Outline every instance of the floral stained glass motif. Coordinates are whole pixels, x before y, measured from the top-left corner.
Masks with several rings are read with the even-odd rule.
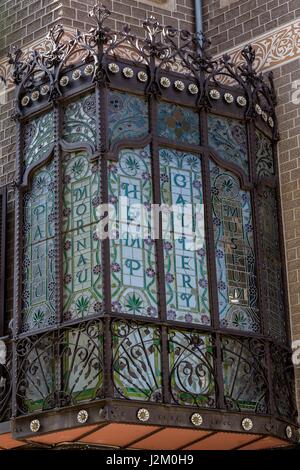
[[[64,319],[69,320],[75,318],[80,318],[101,312],[102,307],[102,274],[100,241],[97,234],[97,208],[100,203],[99,173],[97,165],[90,163],[88,155],[84,152],[75,152],[64,156],[63,163],[63,246],[64,286]]]
[[[260,218],[260,228],[262,244],[263,267],[263,280],[265,284],[264,292],[265,292],[267,306],[266,309],[266,316],[268,320],[268,333],[278,340],[284,341],[286,337],[285,332],[285,321],[284,300],[282,274],[282,269],[280,255],[280,247],[278,235],[279,231],[277,213],[276,194],[274,189],[266,188],[260,200],[259,208]]]
[[[94,93],[83,97],[69,104],[64,109],[64,118],[63,139],[70,143],[87,143],[94,147],[95,147],[96,137],[96,106]]]
[[[164,256],[167,314],[168,319],[173,320],[208,325],[210,324],[210,317],[208,287],[208,279],[206,261],[206,248],[204,236],[204,218],[201,167],[200,157],[192,154],[168,149],[160,149],[160,159],[161,201],[165,208],[163,220]]]
[[[205,407],[213,407],[215,403],[214,376],[213,361],[213,348],[210,336],[194,332],[171,330],[169,333],[169,360],[172,401],[177,404]]]
[[[226,407],[232,411],[250,411],[264,414],[268,412],[268,386],[266,362],[266,351],[263,343],[253,338],[236,339],[223,337],[222,342],[222,352],[224,391]]]
[[[240,121],[228,118],[210,115],[208,117],[208,140],[209,146],[215,150],[221,158],[237,165],[248,175],[249,172],[248,167],[247,144],[246,131],[245,124]]]
[[[108,128],[109,136],[109,141],[111,145],[118,141],[144,137],[148,134],[149,130],[148,107],[147,99],[135,95],[114,91],[109,91],[108,99],[109,103],[108,114],[109,112],[109,130]]]
[[[200,142],[199,126],[199,117],[197,113],[191,109],[174,104],[164,103],[160,103],[158,109],[158,136],[181,143],[196,144],[197,146]]]
[[[114,395],[118,398],[122,398],[155,402],[162,402],[161,356],[161,344],[159,329],[148,325],[138,325],[133,322],[127,322],[119,321],[113,323],[113,359]]]
[[[23,281],[22,296],[22,308],[23,314],[22,331],[26,331],[33,330],[49,326],[55,322],[55,298],[56,284],[55,286],[56,275],[54,257],[54,167],[52,162],[51,164],[36,172],[33,178],[31,188],[24,196],[24,242],[23,269],[22,277]]]
[[[258,177],[268,177],[274,175],[274,168],[273,153],[272,144],[271,140],[266,137],[258,130],[255,131],[256,141],[256,171]]]
[[[259,326],[257,292],[255,270],[255,263],[252,216],[250,194],[240,189],[238,179],[232,174],[217,167],[211,162],[210,166],[211,170],[212,205],[216,255],[217,280],[220,320],[222,327],[258,332]]]
[[[153,198],[152,193],[150,148],[146,147],[142,150],[125,149],[120,152],[118,164],[108,163],[108,178],[109,202],[114,206],[116,215],[116,232],[111,226],[110,233],[115,233],[110,242],[112,311],[152,317],[158,317],[157,304],[157,289],[155,244],[151,236],[151,221],[147,214],[151,209]],[[145,225],[141,224],[141,216],[145,219]]]
[[[53,112],[50,112],[31,120],[25,127],[24,140],[24,167],[26,168],[36,162],[40,160],[47,155],[51,148],[54,142],[54,129]]]

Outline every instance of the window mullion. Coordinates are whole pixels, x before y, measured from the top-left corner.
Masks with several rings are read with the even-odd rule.
[[[209,156],[208,152],[202,153],[202,168],[203,194],[205,221],[205,234],[207,258],[209,293],[209,300],[212,325],[214,329],[218,330],[220,325],[219,314],[219,310],[216,269],[215,254],[214,232],[212,218],[211,188],[210,179]],[[216,398],[217,408],[225,409],[224,394],[223,374],[222,367],[221,340],[220,334],[216,333],[214,336],[214,367],[216,378]],[[207,119],[207,114],[204,110],[200,110],[200,125],[201,145],[207,147],[208,132]]]
[[[160,183],[160,171],[159,148],[157,136],[157,102],[155,97],[152,94],[149,99],[150,119],[150,131],[152,134],[151,151],[153,191],[153,203],[159,208],[161,204]],[[155,244],[156,248],[158,293],[159,292],[158,300],[159,304],[159,313],[161,321],[166,321],[166,295],[165,282],[164,263],[162,219],[160,211],[159,214],[159,227],[154,227],[154,232],[156,236]],[[164,403],[170,403],[171,399],[169,385],[169,362],[168,339],[168,328],[165,326],[161,326],[161,351],[162,373],[163,399]]]

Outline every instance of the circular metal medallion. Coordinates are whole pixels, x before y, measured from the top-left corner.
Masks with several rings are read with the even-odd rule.
[[[285,430],[287,438],[290,439],[291,439],[293,434],[291,426],[287,425]]]
[[[221,96],[219,91],[215,89],[211,89],[213,90],[210,90],[209,94],[212,99],[216,100],[220,99],[220,95]]]
[[[171,84],[171,83],[168,77],[161,77],[160,79],[160,83],[162,87],[167,88],[169,88]]]
[[[110,71],[110,72],[115,74],[119,72],[119,70],[120,70],[118,65],[115,63],[109,63],[108,68]]]
[[[184,90],[185,86],[184,82],[180,81],[182,80],[177,80],[174,82],[174,86],[177,90],[182,91]]]
[[[68,85],[69,81],[69,80],[68,76],[65,76],[61,77],[61,78],[59,82],[62,87],[64,87]],[[74,72],[73,73],[74,75]]]
[[[81,424],[83,424],[87,422],[89,416],[87,411],[85,410],[80,410],[77,415],[77,421]]]
[[[38,432],[38,431],[40,428],[40,421],[37,419],[35,419],[30,422],[30,430],[33,432]]]
[[[81,70],[78,69],[76,70],[72,73],[72,76],[73,80],[78,80],[81,76]]]
[[[242,107],[246,106],[247,102],[246,98],[243,96],[238,96],[236,100],[238,105]]]
[[[21,101],[22,106],[27,106],[29,104],[30,100],[30,98],[26,95],[24,96],[23,97]]]
[[[148,78],[148,77],[147,73],[143,71],[139,71],[137,75],[139,81],[142,82],[147,82]]]
[[[133,69],[129,67],[124,67],[123,71],[123,75],[127,78],[132,78],[134,74]]]
[[[191,94],[193,95],[197,94],[199,90],[197,85],[193,83],[192,83],[188,85],[188,89]]]
[[[242,427],[245,431],[250,431],[253,427],[253,421],[249,418],[244,418],[241,423]]]
[[[202,416],[198,413],[193,413],[190,419],[192,424],[195,426],[201,426],[203,422],[203,420]]]
[[[89,76],[93,74],[94,70],[94,66],[92,64],[88,64],[84,69],[84,74],[87,76]]]
[[[140,420],[138,421],[147,422],[149,420],[150,416],[150,414],[148,410],[144,408],[140,408],[137,413],[137,418]]]
[[[234,99],[233,95],[229,93],[225,93],[224,96],[224,100],[229,104],[233,103]]]

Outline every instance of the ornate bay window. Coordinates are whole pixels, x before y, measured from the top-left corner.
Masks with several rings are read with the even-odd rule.
[[[145,40],[135,39],[127,28],[116,34],[105,28],[106,9],[98,5],[91,14],[97,26],[88,34],[77,33],[71,40],[64,39],[62,27],[56,26],[49,32],[47,48],[24,60],[18,51],[12,59],[17,90],[16,113],[18,133],[16,192],[15,301],[14,313],[12,415],[15,420],[14,437],[33,437],[38,422],[38,433],[47,433],[81,425],[123,423],[245,433],[249,433],[249,441],[269,435],[285,440],[295,437],[295,414],[288,326],[276,155],[277,128],[273,85],[254,71],[255,56],[250,46],[243,50],[244,63],[235,68],[227,56],[215,62],[207,56],[207,41],[186,32],[159,26],[153,17],[144,22]],[[194,231],[201,207],[204,234],[196,250],[187,235],[178,236],[176,212],[167,211],[171,207],[192,207],[190,222]],[[135,209],[138,205],[147,214],[155,204],[161,208],[156,230],[159,236],[134,236],[128,230],[128,221],[136,223],[137,232],[141,229]],[[116,213],[115,224],[105,223],[105,237],[100,237],[98,228],[107,215],[98,208],[109,203]],[[169,237],[164,237],[161,222],[167,213],[170,228]],[[128,201],[125,219],[119,202],[123,197]]]

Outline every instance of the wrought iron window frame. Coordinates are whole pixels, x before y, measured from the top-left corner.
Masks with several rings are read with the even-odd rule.
[[[13,370],[12,415],[16,422],[15,437],[31,435],[28,425],[30,416],[20,416],[17,399],[18,375],[18,343],[27,337],[39,337],[48,331],[58,338],[65,328],[83,325],[97,318],[104,324],[104,383],[100,401],[88,404],[95,423],[99,421],[98,410],[102,406],[102,419],[137,423],[136,411],[144,402],[123,401],[115,399],[113,394],[112,339],[111,323],[116,320],[155,325],[161,330],[163,404],[144,403],[156,417],[157,424],[188,427],[192,425],[188,418],[197,408],[172,405],[170,396],[168,362],[168,327],[211,334],[213,340],[215,355],[216,393],[216,409],[200,409],[209,429],[233,430],[241,431],[242,412],[231,412],[226,409],[224,398],[221,347],[221,337],[256,338],[264,343],[268,371],[269,411],[267,415],[248,414],[256,423],[255,432],[269,433],[286,438],[286,424],[294,426],[296,413],[287,418],[277,415],[273,391],[271,345],[277,345],[286,355],[291,356],[282,220],[280,209],[280,195],[276,146],[278,135],[275,109],[276,101],[272,75],[265,77],[255,71],[255,53],[249,45],[242,52],[245,62],[237,66],[231,63],[229,55],[216,62],[208,56],[209,42],[203,37],[184,31],[178,31],[170,27],[161,27],[152,16],[144,22],[145,39],[137,39],[126,25],[121,33],[115,33],[106,28],[105,20],[111,13],[104,7],[98,4],[91,13],[96,25],[88,34],[76,33],[70,41],[62,42],[63,28],[59,25],[52,28],[48,35],[49,50],[42,52],[36,51],[26,59],[18,49],[10,56],[16,88],[16,113],[17,139],[15,264],[13,346]],[[61,157],[63,153],[78,150],[86,150],[92,159],[98,162],[101,178],[101,202],[108,203],[107,180],[107,160],[117,160],[121,148],[136,148],[151,144],[154,203],[160,203],[159,168],[158,150],[160,146],[189,152],[201,156],[205,206],[209,288],[212,317],[211,327],[172,321],[166,318],[164,267],[162,262],[157,262],[160,319],[152,319],[111,312],[110,262],[109,239],[102,241],[104,297],[105,308],[104,313],[82,320],[62,322],[62,249],[61,232],[62,212]],[[219,322],[214,240],[210,194],[209,165],[210,159],[237,176],[243,189],[251,192],[256,262],[256,272],[259,295],[259,310],[262,316],[262,330],[261,334],[221,328]],[[55,235],[56,267],[59,277],[56,309],[58,313],[57,324],[46,329],[20,334],[19,325],[21,311],[22,195],[30,185],[30,176],[52,158],[54,162],[56,175],[55,202]],[[285,319],[287,331],[287,343],[278,343],[267,334],[266,302],[262,268],[262,250],[257,228],[259,224],[258,201],[259,195],[264,186],[276,189],[285,305]],[[150,125],[149,134],[146,138],[126,140],[109,148],[108,139],[107,93],[109,88],[148,97]],[[208,144],[207,117],[211,109],[215,115],[243,120],[246,124],[249,165],[249,179],[236,164],[224,161]],[[179,144],[157,136],[157,106],[160,101],[181,104],[198,112],[201,145]],[[96,93],[96,148],[84,144],[68,144],[62,138],[63,119],[62,110],[65,104],[91,91]],[[51,109],[54,113],[54,144],[48,154],[22,174],[24,124],[30,118],[38,116]],[[273,142],[275,176],[258,180],[255,168],[255,131],[256,127]],[[61,406],[60,417],[53,418],[53,412],[33,413],[44,417],[44,431],[68,424],[67,410],[62,403],[56,403],[57,408]],[[49,86],[48,94],[25,105],[24,95],[28,97],[43,84],[35,75],[37,71],[43,72]],[[59,80],[63,74],[69,76],[79,68],[83,79],[69,81],[68,87],[62,87]],[[122,72],[114,74],[109,71],[108,63],[117,63],[121,71],[126,67],[132,68],[133,78],[127,78]],[[274,122],[272,127],[257,114],[256,106],[263,101],[266,115]],[[67,65],[77,47],[81,48],[86,60]],[[163,259],[162,239],[157,239],[156,246],[158,260]],[[169,78],[172,86],[164,89],[159,81],[163,75]],[[123,46],[134,54],[130,59],[118,55]],[[93,75],[84,77],[84,66],[94,64]],[[185,83],[184,91],[180,91],[173,86],[177,79]],[[138,81],[136,77],[141,70],[147,74],[147,82]],[[224,101],[224,93],[232,93],[234,101],[231,105]],[[193,94],[187,92],[190,83],[197,85],[198,92]],[[246,98],[246,106],[237,105],[236,100],[239,95]],[[217,89],[221,94],[221,99],[212,99],[212,89]],[[177,72],[178,62],[185,67],[186,74]],[[57,390],[61,385],[61,375],[58,371],[56,378]],[[229,80],[236,82],[234,87],[225,83]],[[293,393],[291,382],[291,398]]]

